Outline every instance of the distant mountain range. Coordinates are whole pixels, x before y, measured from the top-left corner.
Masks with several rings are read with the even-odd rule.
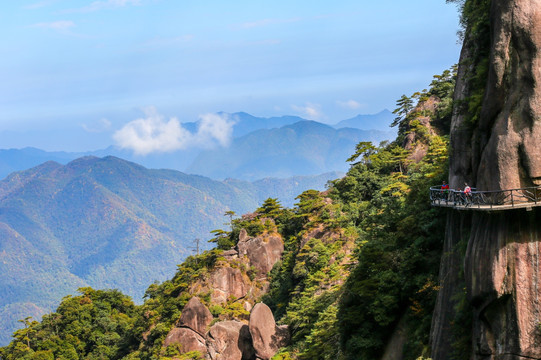
[[[279,128],[283,126],[307,120],[297,116],[286,116],[265,118],[261,117],[257,117],[244,112],[239,112],[231,114],[220,112],[217,114],[227,116],[236,123],[233,128],[233,137],[240,137],[257,130]],[[183,123],[182,126],[193,133],[197,128],[197,122],[191,122],[189,123]]]
[[[364,130],[377,130],[387,132],[390,130],[390,125],[395,117],[389,110],[386,109],[376,114],[366,115],[358,115],[353,118],[344,120],[339,122],[333,126],[338,129],[343,128],[352,128]]]
[[[323,190],[328,180],[340,177],[343,173],[328,170],[347,171],[345,159],[351,155],[358,141],[380,141],[394,138],[394,131],[387,128],[393,117],[389,111],[374,115],[361,115],[332,126],[291,116],[268,118],[258,118],[245,113],[229,114],[235,122],[232,141],[229,147],[203,151],[196,149],[139,157],[116,147],[85,153],[49,152],[33,148],[0,150],[0,208],[0,272],[5,275],[0,278],[0,344],[6,344],[18,321],[28,315],[38,316],[51,309],[65,295],[74,292],[77,287],[117,288],[139,300],[150,281],[169,278],[176,267],[190,252],[194,239],[208,240],[210,230],[224,227],[224,211],[232,210],[239,214],[254,210],[268,197],[279,198],[284,206],[292,206],[296,195],[309,188]],[[173,169],[186,169],[190,172],[224,180],[218,181],[199,175],[190,175]],[[187,129],[196,130],[197,123],[182,124]],[[151,170],[121,158],[163,170]]]
[[[0,344],[5,344],[20,318],[29,315],[38,316],[52,309],[61,297],[74,292],[78,287],[117,288],[139,300],[150,282],[170,278],[177,266],[190,252],[196,238],[202,239],[202,248],[211,247],[205,241],[210,238],[209,230],[219,228],[227,229],[225,211],[232,210],[240,214],[256,209],[267,197],[280,197],[288,207],[296,200],[292,198],[308,188],[323,189],[325,182],[342,174],[333,173],[315,177],[298,177],[285,180],[267,179],[252,183],[232,179],[221,182],[172,170],[150,170],[131,162],[114,157],[83,157],[63,165],[50,161],[28,170],[13,173],[0,182],[0,274]]]
[[[356,144],[361,141],[371,141],[378,143],[389,138],[388,132],[373,130],[368,131],[349,128],[335,129],[331,126],[313,121],[302,121],[275,129],[265,129],[252,132],[242,137],[235,139],[229,147],[211,150],[203,151],[187,169],[187,172],[199,174],[213,178],[220,178],[229,177],[250,180],[254,180],[267,177],[271,174],[278,177],[284,178],[296,175],[314,175],[332,170],[346,172],[349,166],[345,161],[355,150]]]
[[[376,143],[395,138],[397,132],[389,127],[394,117],[390,111],[385,110],[375,115],[359,115],[354,118],[341,121],[331,126],[293,116],[262,118],[241,112],[227,115],[235,122],[232,142],[228,148],[218,148],[210,150],[191,149],[165,153],[154,153],[144,156],[135,155],[130,151],[112,146],[106,149],[84,153],[48,152],[33,148],[0,150],[0,179],[15,171],[23,170],[50,160],[63,164],[80,157],[89,155],[102,157],[111,155],[141,164],[149,168],[160,169],[172,169],[205,175],[218,179],[233,177],[245,180],[253,180],[269,177],[286,177],[298,175],[312,175],[332,171],[347,171],[345,160],[353,153],[355,144],[361,141],[372,141]],[[197,128],[197,122],[181,124],[188,130],[194,132]]]

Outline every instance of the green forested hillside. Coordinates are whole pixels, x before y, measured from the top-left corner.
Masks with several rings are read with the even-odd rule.
[[[198,295],[216,318],[246,320],[248,314],[233,297],[222,306],[211,306],[208,293],[194,293],[192,285],[205,279],[216,265],[226,261],[222,254],[236,245],[242,228],[250,235],[277,233],[285,241],[285,252],[270,273],[270,287],[261,300],[271,307],[278,322],[289,326],[292,338],[291,344],[275,355],[274,359],[378,359],[391,349],[402,352],[404,359],[416,359],[429,353],[428,335],[437,289],[437,275],[442,246],[444,223],[441,210],[431,208],[427,189],[446,177],[450,97],[456,80],[453,70],[434,77],[429,90],[398,100],[396,124],[400,130],[396,141],[377,146],[365,142],[359,143],[349,161],[352,167],[344,178],[333,181],[327,192],[305,191],[297,197],[297,204],[291,209],[282,207],[274,198],[267,199],[255,212],[233,220],[230,228],[214,232],[217,248],[201,255],[188,257],[171,280],[150,285],[146,292],[144,305],[136,306],[116,292],[100,291],[83,288],[80,296],[66,298],[55,312],[45,317],[41,323],[24,320],[25,328],[15,333],[13,343],[0,350],[2,359],[200,359],[202,354],[195,352],[179,355],[183,350],[175,346],[163,347],[165,336],[178,320],[184,306],[191,296]],[[124,185],[116,183],[98,167],[91,169],[94,174],[79,181],[101,178],[104,184],[110,178],[110,192],[117,193],[127,191]],[[252,269],[244,269],[245,274],[251,278]],[[59,166],[48,165],[54,172]],[[138,241],[137,232],[130,235]],[[129,168],[123,176],[130,177]]]
[[[194,240],[208,238],[210,230],[223,226],[225,211],[247,212],[268,196],[295,198],[288,194],[315,186],[321,188],[327,180],[337,178],[337,173],[308,178],[284,179],[268,179],[260,183],[251,183],[239,181],[219,182],[200,176],[193,176],[171,170],[149,170],[136,164],[113,157],[100,158],[84,157],[73,161],[64,166],[52,161],[25,171],[14,173],[0,182],[0,271],[3,275],[0,279],[0,343],[6,344],[17,325],[17,320],[29,316],[38,317],[54,308],[63,296],[72,293],[79,287],[115,288],[121,290],[139,302],[149,284],[156,280],[163,281],[171,276],[177,264],[193,252]],[[203,241],[202,249],[210,245]]]

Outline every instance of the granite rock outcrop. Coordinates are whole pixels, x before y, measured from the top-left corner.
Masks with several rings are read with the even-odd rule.
[[[432,359],[449,359],[452,353],[453,319],[456,315],[456,295],[462,294],[464,285],[472,323],[471,330],[471,359],[541,359],[541,287],[539,282],[541,274],[541,213],[538,207],[529,210],[507,210],[503,212],[471,212],[466,216],[455,211],[448,214],[444,256],[440,272],[440,291],[432,326]],[[451,133],[450,183],[453,188],[463,187],[466,182],[481,190],[499,190],[529,187],[541,185],[541,50],[541,1],[513,0],[492,1],[489,18],[490,23],[488,69],[483,100],[477,121],[472,124],[471,115],[457,108],[452,120]],[[472,32],[467,30],[465,44],[462,50],[454,102],[460,104],[469,101],[473,67],[471,59],[478,45],[470,39]]]
[[[194,351],[198,351],[202,353],[206,352],[207,348],[205,339],[199,334],[191,329],[187,328],[173,328],[168,334],[164,342],[164,348],[173,344],[178,344],[183,354],[184,353]]]
[[[243,228],[239,235],[239,240],[236,247],[221,254],[223,261],[219,262],[206,278],[197,281],[191,286],[190,293],[194,294],[205,293],[210,293],[212,304],[224,304],[233,299],[238,300],[242,299],[249,303],[245,307],[251,308],[257,299],[266,292],[268,285],[267,274],[280,259],[284,251],[284,243],[282,237],[276,232],[268,232],[256,237],[249,237]]]
[[[206,358],[212,360],[228,359],[233,360],[243,360],[254,359],[254,351],[251,342],[251,337],[247,325],[239,321],[223,321],[217,323],[211,327],[206,337],[207,347],[207,354]]]
[[[259,303],[254,306],[250,315],[249,330],[252,337],[253,348],[258,359],[269,360],[278,350],[289,342],[289,332],[287,327],[278,327],[275,322],[274,317],[269,307],[263,303]]]
[[[213,360],[223,359],[232,360],[253,360],[257,359],[268,360],[277,353],[280,348],[285,346],[289,343],[290,337],[288,326],[277,326],[270,308],[262,303],[258,303],[253,308],[250,315],[249,323],[237,320],[216,321],[203,335],[189,327],[174,327],[168,334],[162,346],[178,346],[181,354],[193,351],[199,351],[206,359]],[[210,324],[205,316],[203,321],[199,321],[199,314],[194,315],[195,311],[205,314],[209,310],[194,296],[185,307],[181,319],[186,311],[189,315],[184,316],[190,321],[179,321],[179,326],[194,325],[200,329],[205,328]],[[211,314],[210,322],[213,319]],[[190,308],[186,309],[189,304]]]
[[[270,234],[265,237],[249,237],[243,228],[239,236],[239,241],[237,245],[239,257],[247,257],[249,265],[254,267],[258,278],[265,277],[279,259],[284,251],[284,244],[279,234]]]
[[[289,331],[286,326],[277,326],[270,308],[262,303],[256,303],[258,298],[263,295],[268,285],[267,275],[277,261],[279,261],[284,250],[283,240],[278,233],[272,232],[256,237],[249,237],[245,230],[241,230],[237,247],[220,253],[220,259],[204,278],[196,281],[190,288],[190,292],[194,295],[186,304],[176,325],[168,334],[164,342],[164,346],[178,346],[181,354],[198,350],[206,359],[213,360],[219,359],[236,360],[270,359],[281,347],[286,346],[289,340]],[[217,306],[222,309],[232,305],[235,310],[241,308],[247,315],[250,311],[249,322],[247,317],[229,315],[225,318],[221,315],[213,316],[207,306]],[[206,305],[200,300],[207,294]]]
[[[201,302],[199,298],[195,296],[196,297],[192,297],[184,307],[179,321],[179,326],[189,328],[194,331],[203,336],[206,332],[208,327],[212,321],[213,317],[211,313],[205,305]]]

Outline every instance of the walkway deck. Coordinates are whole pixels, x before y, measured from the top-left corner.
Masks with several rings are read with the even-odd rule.
[[[432,206],[445,207],[460,210],[495,211],[509,210],[513,209],[524,208],[529,211],[534,207],[541,206],[541,187],[535,187],[494,191],[477,191],[475,188],[468,197],[464,192],[452,189],[442,191],[441,186],[434,186],[430,188],[430,197]]]

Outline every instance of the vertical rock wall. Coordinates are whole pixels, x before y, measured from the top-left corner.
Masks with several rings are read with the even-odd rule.
[[[541,358],[541,336],[539,327],[541,323],[541,273],[540,269],[541,247],[541,212],[518,210],[494,214],[478,213],[472,218],[473,227],[464,262],[468,297],[474,309],[473,320],[473,344],[476,358],[481,359],[485,358],[510,359],[525,357],[537,359]]]
[[[541,184],[541,50],[541,0],[499,0],[492,2],[491,24],[492,34],[489,75],[479,125],[479,145],[478,153],[474,153],[474,161],[480,163],[474,178],[479,188],[488,190],[518,188]]]
[[[470,211],[465,215],[451,209],[448,218],[445,251],[441,266],[440,281],[441,288],[434,316],[432,331],[432,357],[436,360],[452,358],[453,320],[458,316],[455,301],[466,283],[467,298],[473,310],[472,321],[471,338],[472,354],[462,354],[464,359],[541,359],[540,316],[540,299],[541,207],[531,211],[515,210],[482,213]],[[457,108],[452,120],[451,137],[450,185],[455,188],[463,187],[466,181],[481,190],[508,189],[541,185],[541,0],[493,0],[490,14],[491,34],[489,69],[480,117],[477,124],[468,123],[468,114]],[[470,59],[473,49],[468,34],[462,51],[455,97],[456,103],[467,102],[472,72]],[[465,255],[454,246],[461,241],[468,242]],[[463,223],[462,216],[471,217],[471,225]]]

